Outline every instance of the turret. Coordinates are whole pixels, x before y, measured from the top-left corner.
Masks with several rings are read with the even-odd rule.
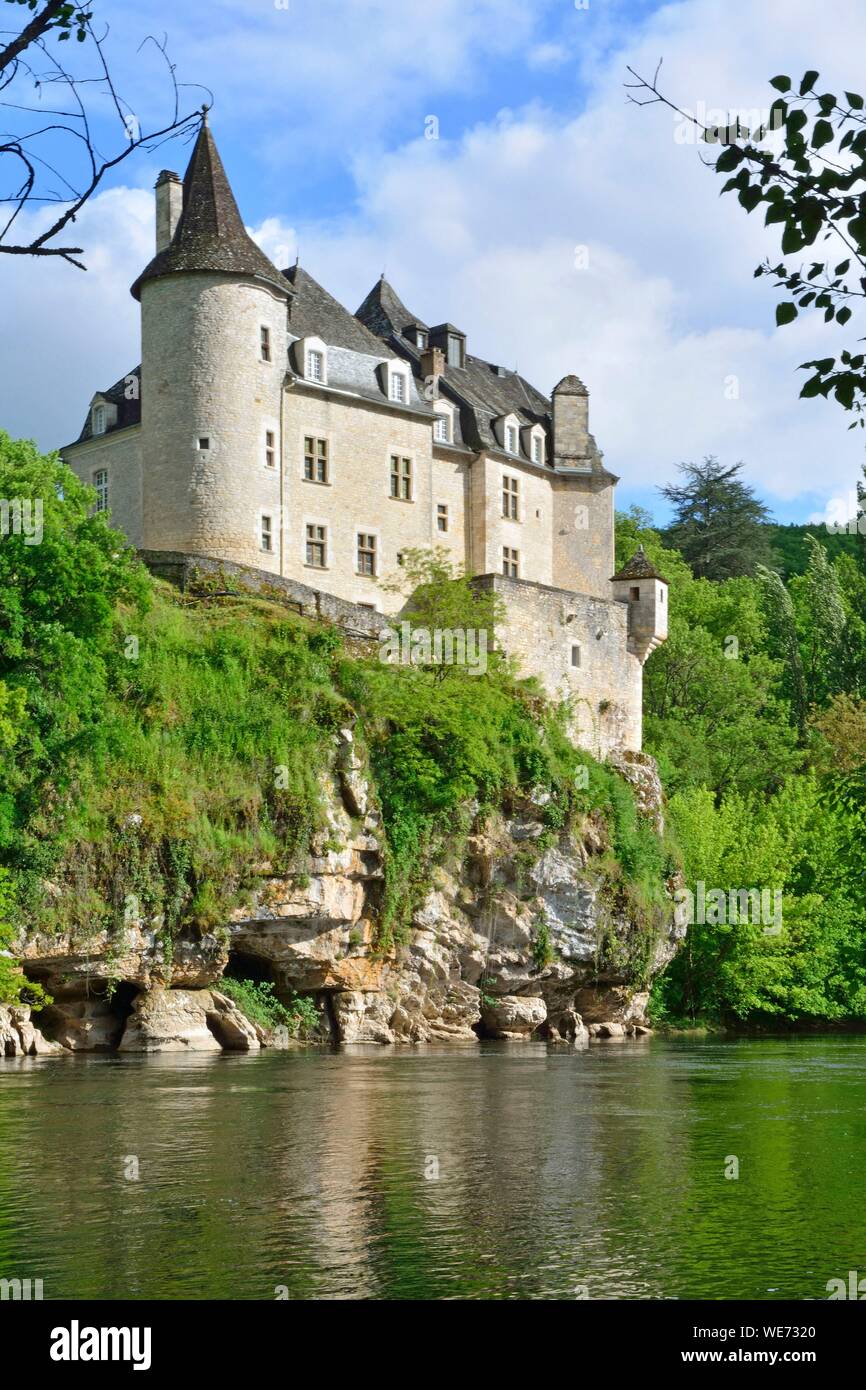
[[[291,287],[245,230],[205,115],[182,185],[166,170],[156,184],[158,252],[131,288],[142,307],[142,482],[143,548],[219,556],[279,572],[282,564],[281,484],[283,445],[280,435],[281,401],[287,358],[287,302]]]
[[[632,558],[612,578],[614,600],[628,604],[628,650],[643,663],[654,649],[666,640],[668,632],[668,585],[666,579],[653,567],[641,545]]]

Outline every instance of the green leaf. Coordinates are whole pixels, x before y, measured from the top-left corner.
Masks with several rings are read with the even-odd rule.
[[[864,98],[857,93],[849,92],[845,92],[845,98],[850,108],[857,110],[863,109],[864,105]]]
[[[819,77],[819,73],[814,70],[810,70],[805,73],[800,85],[799,92],[801,96],[813,88]]]
[[[761,201],[761,191],[759,187],[754,186],[742,190],[739,194],[739,203],[750,213]]]
[[[833,140],[834,134],[832,124],[827,119],[819,119],[815,124],[812,136],[812,142],[813,148],[820,148]]]
[[[835,266],[834,275],[839,276],[843,276],[848,272],[850,265],[850,259],[847,259]]]
[[[851,308],[844,306],[838,310],[836,316],[838,324],[845,324],[851,317]]]
[[[743,159],[743,153],[741,149],[735,145],[731,145],[724,149],[717,160],[715,166],[716,172],[732,172]]]
[[[789,77],[781,75],[770,80],[770,85],[780,92],[788,92],[791,88],[791,81]]]
[[[795,304],[791,302],[782,302],[776,306],[776,326],[783,326],[793,321],[798,316],[798,311]]]

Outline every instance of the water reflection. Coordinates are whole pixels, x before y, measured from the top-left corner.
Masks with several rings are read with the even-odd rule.
[[[654,1039],[600,1046],[579,1054],[518,1043],[407,1050],[362,1047],[246,1057],[228,1055],[12,1059],[0,1062],[0,1277],[43,1277],[46,1297],[268,1299],[283,1285],[293,1298],[571,1298],[585,1284],[591,1298],[823,1298],[827,1280],[863,1265],[864,1223],[856,1185],[866,1134],[866,1038],[810,1038],[729,1042]],[[739,1180],[724,1178],[729,1157],[739,1159]],[[138,1181],[125,1177],[130,1156],[138,1159]]]

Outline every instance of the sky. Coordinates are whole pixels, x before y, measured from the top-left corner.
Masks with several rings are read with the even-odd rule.
[[[775,232],[728,197],[682,123],[662,106],[637,107],[627,100],[628,65],[649,76],[663,57],[662,86],[679,105],[698,114],[765,111],[774,97],[768,78],[818,68],[831,91],[862,87],[859,55],[866,51],[866,9],[860,0],[823,0],[817,25],[815,0],[774,0],[734,8],[709,0],[211,0],[204,5],[185,0],[94,0],[94,13],[111,27],[106,46],[118,87],[145,124],[164,112],[168,86],[149,35],[166,36],[186,107],[212,101],[211,125],[246,224],[277,264],[300,263],[353,311],[383,270],[407,306],[428,322],[452,321],[467,333],[468,351],[518,370],[546,393],[566,373],[577,372],[590,390],[590,423],[609,468],[621,477],[618,505],[642,504],[662,522],[668,514],[657,488],[676,477],[677,464],[715,454],[725,465],[743,461],[745,478],[782,522],[843,516],[864,460],[864,435],[832,401],[798,399],[804,360],[836,354],[854,335],[807,316],[780,330],[774,326],[775,290],[754,268],[779,252]],[[161,167],[185,169],[190,147],[178,142],[134,155],[81,214],[74,229],[88,268],[0,255],[0,427],[52,449],[76,438],[93,392],[111,384],[139,361],[138,308],[128,289],[153,250],[153,183]]]

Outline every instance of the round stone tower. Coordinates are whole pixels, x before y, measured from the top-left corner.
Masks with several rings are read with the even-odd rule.
[[[131,288],[142,307],[142,384],[141,388],[143,549],[214,555],[279,573],[282,567],[282,472],[281,403],[287,360],[287,307],[290,285],[246,233],[205,116],[181,187],[176,175],[164,171],[157,183],[157,254]]]

